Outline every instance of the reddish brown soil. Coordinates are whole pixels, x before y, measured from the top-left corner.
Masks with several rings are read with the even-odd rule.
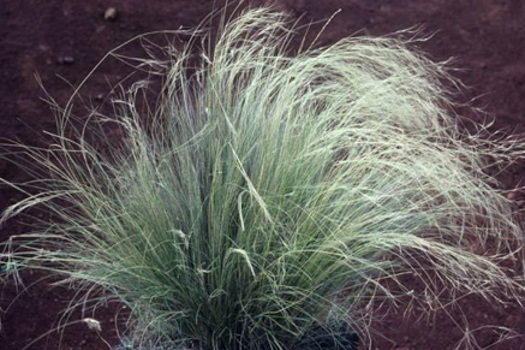
[[[48,92],[60,102],[65,102],[73,90],[67,82],[75,86],[110,49],[140,33],[162,29],[175,29],[181,26],[194,26],[212,9],[213,1],[203,0],[128,0],[52,1],[21,0],[4,1],[0,9],[0,136],[19,140],[30,145],[46,145],[46,137],[43,132],[55,130],[54,117],[46,104],[40,98],[44,95],[35,78],[37,73]],[[304,14],[304,21],[326,19],[338,9],[342,10],[327,29],[322,38],[322,43],[330,43],[337,39],[357,32],[375,35],[388,33],[421,24],[425,34],[436,33],[432,39],[421,45],[434,59],[441,60],[456,57],[454,66],[462,69],[454,74],[470,87],[460,99],[465,101],[476,98],[473,103],[495,115],[495,128],[509,128],[520,133],[525,130],[525,1],[517,0],[285,0],[262,1],[258,3],[271,3],[298,16]],[[510,340],[498,342],[498,334],[486,326],[508,327],[525,334],[525,311],[514,303],[502,307],[474,298],[466,298],[460,302],[465,318],[453,309],[450,317],[443,311],[429,322],[424,322],[416,315],[404,317],[402,313],[390,313],[376,324],[386,338],[375,337],[372,348],[405,350],[422,349],[453,349],[460,339],[467,320],[471,331],[477,330],[479,348],[496,349],[525,349],[525,339],[519,335]],[[25,273],[22,277],[27,290],[17,290],[11,281],[0,286],[0,302],[2,326],[0,330],[0,350],[19,350],[57,325],[60,314],[73,294],[63,287],[50,287],[48,283],[35,283],[42,275]],[[64,349],[109,349],[105,342],[115,344],[116,338],[114,327],[116,306],[109,305],[100,309],[95,316],[101,321],[103,330],[100,335],[78,321],[87,315],[73,314],[69,320],[75,324],[50,333],[26,349],[47,349]],[[96,73],[86,87],[92,97],[107,93],[110,85],[122,77],[122,64],[107,64]],[[506,189],[514,189],[525,175],[525,163],[519,163],[500,177]],[[11,181],[29,180],[29,174],[0,158],[0,176]],[[29,231],[30,227],[15,219],[7,223],[0,231],[0,240],[5,240],[12,234]],[[4,186],[0,186],[0,210],[22,197]],[[110,5],[117,9],[116,19],[104,20],[104,12]]]

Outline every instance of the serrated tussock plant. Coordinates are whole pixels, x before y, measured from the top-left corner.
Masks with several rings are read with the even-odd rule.
[[[521,155],[522,144],[505,138],[490,139],[479,133],[467,133],[459,129],[449,88],[455,84],[442,64],[433,62],[413,48],[410,40],[397,37],[350,37],[324,48],[305,47],[290,55],[293,28],[287,30],[285,15],[259,8],[222,23],[216,37],[200,40],[197,34],[183,50],[169,49],[169,60],[143,59],[138,66],[163,77],[160,97],[139,109],[136,96],[147,86],[141,82],[131,86],[110,115],[94,114],[85,127],[72,126],[69,107],[60,114],[60,129],[51,148],[44,150],[20,146],[31,160],[40,164],[51,175],[36,186],[41,190],[4,211],[3,221],[29,208],[43,206],[57,217],[40,232],[13,237],[3,255],[12,270],[31,268],[51,270],[88,293],[94,285],[101,286],[130,308],[134,322],[130,333],[137,348],[146,348],[158,340],[168,345],[207,349],[291,349],[311,328],[345,324],[362,334],[367,332],[365,304],[382,296],[393,301],[407,295],[420,299],[437,294],[436,288],[491,297],[499,290],[516,291],[522,287],[497,263],[518,253],[522,240],[508,200],[495,189],[488,167],[497,167]],[[114,147],[101,151],[95,142],[88,143],[84,131],[93,120],[116,123],[124,136]],[[411,292],[401,276],[416,273],[424,283],[421,290]],[[490,241],[489,255],[481,248]]]

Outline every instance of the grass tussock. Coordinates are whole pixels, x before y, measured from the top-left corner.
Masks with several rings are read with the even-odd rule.
[[[409,42],[391,37],[348,37],[326,48],[302,50],[291,56],[286,54],[292,34],[283,15],[262,9],[251,10],[221,26],[213,45],[201,45],[196,36],[184,50],[171,49],[171,60],[143,60],[138,64],[164,77],[159,101],[149,101],[150,110],[138,108],[137,97],[146,85],[135,83],[123,98],[115,101],[112,115],[95,115],[92,119],[117,123],[125,138],[108,150],[101,151],[84,136],[84,128],[72,129],[68,108],[60,117],[60,129],[52,146],[47,151],[23,147],[25,154],[52,175],[36,185],[41,190],[4,211],[2,222],[31,207],[45,206],[57,218],[40,232],[13,237],[2,256],[12,274],[20,268],[47,269],[65,276],[65,281],[89,292],[94,284],[104,287],[130,308],[135,322],[132,332],[136,346],[150,347],[155,338],[185,346],[197,345],[205,349],[290,349],[307,330],[320,325],[348,323],[353,329],[366,332],[365,303],[381,296],[394,301],[405,293],[423,300],[439,288],[491,297],[499,290],[515,291],[522,287],[498,265],[499,260],[513,255],[522,242],[521,231],[513,220],[509,202],[494,189],[494,179],[485,171],[519,156],[521,145],[505,139],[491,140],[481,134],[460,132],[447,86],[453,85],[442,64],[432,62],[413,48]],[[405,290],[403,274],[417,273],[426,284],[421,291]],[[381,283],[385,279],[400,293],[394,294]],[[493,249],[489,254],[480,254],[488,241]]]

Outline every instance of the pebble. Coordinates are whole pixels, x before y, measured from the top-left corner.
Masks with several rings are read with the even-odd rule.
[[[74,63],[75,61],[74,57],[70,56],[60,56],[57,60],[58,63],[62,65],[70,65]]]
[[[104,14],[104,19],[107,20],[113,20],[115,19],[117,15],[117,11],[116,8],[112,7],[108,7],[110,8],[107,8]]]
[[[512,192],[508,192],[506,195],[507,199],[512,200],[514,200],[515,199],[517,195],[516,191],[510,191]]]

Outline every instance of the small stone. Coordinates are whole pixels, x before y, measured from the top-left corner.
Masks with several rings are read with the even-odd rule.
[[[74,63],[75,61],[74,57],[70,56],[60,56],[57,60],[58,63],[62,65],[70,65]]]
[[[40,44],[38,47],[40,51],[45,52],[49,52],[50,50],[49,46],[48,46],[44,44]]]
[[[507,199],[512,200],[514,200],[515,199],[517,195],[516,191],[511,191],[506,194]]]
[[[87,325],[90,330],[94,330],[99,332],[102,331],[101,325],[99,321],[95,319],[91,318],[84,318],[82,321]]]
[[[104,19],[107,20],[113,20],[115,19],[117,15],[117,11],[116,8],[112,7],[108,7],[110,8],[107,8],[104,14]]]

